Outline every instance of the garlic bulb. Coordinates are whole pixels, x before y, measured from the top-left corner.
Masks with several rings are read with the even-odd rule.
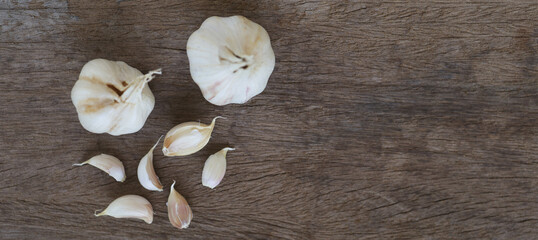
[[[196,122],[186,122],[178,125],[173,128],[166,134],[164,142],[162,151],[165,156],[182,156],[189,155],[196,152],[200,150],[207,144],[209,140],[215,124],[216,119],[223,118],[217,115],[212,121],[210,125],[203,124]]]
[[[143,197],[136,195],[125,195],[111,202],[107,208],[99,214],[95,214],[95,216],[101,216],[105,215],[110,216],[117,218],[135,218],[144,220],[146,223],[151,224],[153,220],[153,210],[151,204],[148,200]]]
[[[143,187],[149,190],[154,191],[163,191],[163,187],[159,180],[159,177],[156,175],[153,164],[153,152],[155,148],[159,142],[162,136],[149,151],[141,160],[138,166],[137,173],[139,181]]]
[[[191,209],[184,197],[177,192],[174,188],[175,180],[171,187],[171,191],[168,200],[166,204],[168,209],[168,216],[171,223],[174,227],[182,229],[188,227],[193,217]]]
[[[155,100],[151,91],[148,86],[148,82],[154,78],[154,74],[161,74],[161,70],[150,71],[148,74],[144,75],[138,70],[120,61],[111,61],[103,59],[94,59],[84,65],[78,79],[71,92],[72,101],[76,108],[80,122],[85,129],[93,133],[108,133],[115,136],[132,133],[136,132],[142,128],[146,120],[154,107]]]
[[[115,181],[121,182],[125,181],[126,177],[124,167],[121,161],[117,158],[113,156],[105,154],[101,154],[96,156],[95,156],[84,162],[78,164],[74,164],[74,166],[82,166],[88,164],[98,168],[109,174],[111,176],[117,180]]]
[[[207,19],[202,23],[201,27],[190,36],[187,43],[187,51],[190,67],[190,72],[193,79],[199,86],[205,99],[216,105],[225,105],[231,103],[244,103],[264,90],[275,65],[275,57],[270,42],[269,36],[264,28],[242,16],[218,17],[214,16]]]
[[[202,177],[202,185],[212,189],[216,187],[220,183],[223,178],[225,174],[226,168],[226,155],[228,151],[235,150],[234,148],[229,148],[227,147],[212,155],[206,160],[203,170]]]

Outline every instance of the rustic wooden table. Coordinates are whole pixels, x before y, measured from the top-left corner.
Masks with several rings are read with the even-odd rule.
[[[278,0],[266,1],[229,0],[161,1],[62,1],[3,1],[0,5],[0,239],[390,239],[538,239],[538,5],[537,1],[355,1]],[[228,16],[241,14],[265,27],[270,34],[277,61],[266,90],[246,104],[218,107],[206,102],[190,76],[185,48],[188,37],[210,15]],[[139,133],[117,137],[89,133],[81,127],[70,98],[70,91],[83,65],[93,58],[121,60],[145,72],[162,66],[164,73],[149,84],[156,97],[156,107]],[[162,134],[178,123],[199,120],[207,123],[216,115],[227,116],[226,120],[218,121],[211,142],[202,151],[187,157],[167,158],[155,150],[155,169],[167,189],[163,192],[148,192],[137,182],[136,169],[139,160]],[[105,208],[113,199],[125,194],[138,194],[150,199],[156,212],[152,225],[136,220],[93,217],[94,210]],[[201,185],[201,171],[206,157],[225,146],[233,146],[238,150],[229,153],[227,174],[222,184],[213,191]],[[177,230],[169,224],[165,203],[173,180],[177,181],[176,189],[188,199],[194,212],[194,218],[188,230]],[[98,153],[112,154],[124,161],[128,181],[119,183],[93,167],[72,167],[72,163],[81,162]]]

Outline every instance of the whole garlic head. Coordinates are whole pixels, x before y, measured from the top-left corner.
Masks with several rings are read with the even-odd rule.
[[[187,51],[190,67],[191,76],[200,88],[205,99],[216,105],[225,105],[231,103],[244,103],[264,90],[275,65],[275,57],[270,42],[269,36],[264,28],[242,16],[222,17],[213,16],[207,19],[202,23],[201,27],[190,36],[187,43]]]
[[[138,70],[121,61],[111,61],[103,59],[94,59],[84,65],[78,79],[71,92],[72,101],[76,108],[80,122],[85,129],[93,133],[108,133],[115,136],[137,132],[142,128],[146,120],[154,107],[155,99],[147,83],[153,79],[155,74],[161,74],[160,69],[152,71],[144,75]]]

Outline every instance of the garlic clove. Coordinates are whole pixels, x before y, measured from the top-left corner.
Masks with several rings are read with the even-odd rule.
[[[209,140],[215,124],[216,119],[223,118],[217,115],[212,121],[210,125],[203,124],[196,122],[186,122],[178,125],[173,128],[167,133],[165,137],[162,151],[165,156],[183,156],[192,154],[200,150],[207,144]]]
[[[145,188],[152,191],[163,191],[163,187],[159,180],[159,177],[156,175],[153,164],[153,152],[155,148],[158,144],[162,137],[162,135],[155,144],[149,151],[141,160],[138,166],[137,173],[140,184]]]
[[[264,90],[275,65],[275,57],[267,31],[261,26],[242,16],[220,17],[213,16],[205,20],[199,28],[189,38],[187,44],[187,53],[189,61],[191,75],[194,81],[200,88],[205,99],[215,105],[224,105],[232,103],[244,103]]]
[[[138,70],[120,61],[111,61],[103,59],[94,59],[84,65],[78,79],[71,92],[71,99],[76,108],[80,122],[85,129],[93,133],[108,133],[115,136],[132,133],[136,132],[142,128],[146,120],[154,107],[155,99],[147,83],[153,79],[155,74],[161,74],[161,69],[151,71],[145,75]]]
[[[105,154],[101,154],[96,156],[95,156],[86,161],[82,163],[76,164],[73,166],[82,166],[88,164],[98,168],[107,173],[114,178],[119,182],[124,182],[126,178],[124,167],[121,161],[117,158],[113,156]]]
[[[108,207],[100,213],[94,215],[97,216],[105,216],[103,215],[111,216],[117,218],[135,218],[144,220],[146,223],[151,224],[153,220],[153,210],[151,204],[148,200],[143,197],[136,195],[126,195],[116,199],[110,203]]]
[[[174,181],[171,187],[171,191],[168,200],[166,204],[168,209],[168,216],[170,221],[173,226],[180,229],[187,228],[192,220],[193,216],[191,209],[184,197],[177,192],[174,188],[176,182]]]
[[[202,185],[212,189],[216,187],[222,180],[225,174],[226,170],[226,156],[227,152],[236,149],[227,147],[212,155],[206,160],[203,170],[202,177]]]

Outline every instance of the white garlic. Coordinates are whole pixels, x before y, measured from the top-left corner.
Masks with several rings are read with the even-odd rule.
[[[143,197],[136,195],[127,195],[120,197],[110,203],[108,207],[100,213],[94,215],[97,216],[105,216],[103,215],[111,216],[117,218],[135,218],[144,220],[146,223],[151,224],[153,220],[153,210],[151,204],[148,200]]]
[[[187,43],[187,51],[190,67],[190,72],[193,79],[199,86],[205,99],[216,105],[225,105],[231,103],[244,103],[264,90],[275,65],[275,56],[271,46],[269,35],[264,28],[242,16],[220,17],[213,16],[207,19],[202,23],[201,27],[190,36]]]
[[[186,122],[178,125],[172,128],[166,135],[164,140],[163,147],[162,151],[165,156],[182,156],[189,155],[196,152],[200,150],[207,144],[209,140],[215,124],[216,119],[223,118],[217,115],[212,121],[210,125],[202,124],[198,122]]]
[[[193,217],[191,209],[184,197],[177,192],[174,188],[176,182],[174,181],[171,187],[171,191],[168,200],[166,204],[168,209],[168,216],[171,223],[174,227],[182,229],[188,227]]]
[[[105,154],[101,154],[96,156],[95,156],[84,162],[78,164],[74,164],[74,166],[82,166],[88,164],[98,168],[109,174],[111,176],[117,180],[115,181],[121,182],[125,181],[126,177],[124,167],[121,161],[117,158],[113,156]]]
[[[137,132],[142,128],[146,120],[154,107],[155,100],[151,91],[148,86],[148,82],[154,78],[154,74],[161,74],[161,70],[150,71],[148,74],[144,75],[138,70],[120,61],[111,61],[103,59],[94,59],[84,65],[78,79],[71,92],[72,101],[76,108],[80,122],[85,129],[93,133],[108,133],[115,136]]]
[[[155,148],[158,144],[162,136],[149,151],[141,160],[138,166],[137,173],[140,184],[145,188],[152,191],[163,191],[163,187],[159,180],[159,177],[156,175],[153,164],[153,152]]]
[[[225,174],[226,170],[226,155],[228,151],[236,150],[233,148],[229,148],[227,147],[212,155],[206,160],[203,170],[202,177],[202,185],[212,189],[216,187],[222,180]]]

